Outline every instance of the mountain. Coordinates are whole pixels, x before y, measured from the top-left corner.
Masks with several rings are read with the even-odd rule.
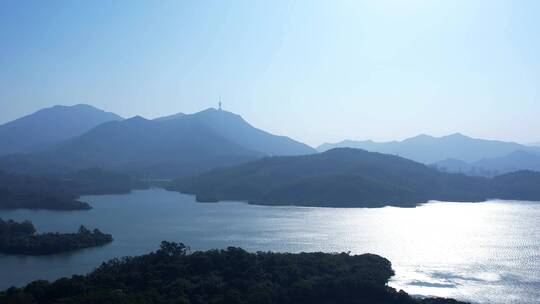
[[[97,167],[124,172],[130,172],[146,177],[175,177],[193,174],[216,167],[236,164],[269,155],[292,155],[314,153],[314,149],[286,137],[276,136],[252,127],[239,116],[229,112],[211,109],[193,114],[178,116],[174,118],[158,120],[148,120],[138,116],[125,120],[105,123],[80,136],[69,139],[46,151],[24,156],[11,156],[0,159],[1,166],[17,172],[36,173],[32,171],[46,171],[41,173],[52,173],[59,171]]]
[[[540,147],[529,147],[516,143],[492,140],[476,139],[457,133],[451,135],[440,137],[434,137],[427,135],[421,135],[401,141],[382,142],[366,141],[344,141],[334,144],[324,144],[318,147],[318,150],[322,152],[335,147],[347,147],[363,149],[370,151],[397,155],[427,164],[431,164],[448,159],[453,159],[465,162],[470,163],[486,158],[502,157],[519,150],[535,153],[540,153]]]
[[[449,158],[435,163],[431,165],[433,167],[443,172],[463,173],[466,174],[472,170],[473,170],[473,166],[470,164],[460,160],[454,159]]]
[[[158,121],[162,121],[174,119],[182,117],[186,115],[187,114],[182,113],[178,113],[176,114],[171,115],[155,118],[154,120]]]
[[[528,146],[539,147],[540,147],[540,142],[536,142],[528,144]]]
[[[221,110],[210,109],[187,116],[186,119],[195,121],[206,126],[221,136],[231,141],[248,149],[253,150],[268,155],[300,155],[316,153],[317,151],[308,145],[295,141],[285,136],[277,136],[253,127],[240,116],[236,114]]]
[[[263,156],[262,153],[245,148],[215,133],[207,126],[195,120],[182,118],[160,121],[148,120],[141,117],[134,117],[123,121],[107,123],[99,126],[84,134],[61,143],[54,150],[40,154],[41,158],[48,159],[50,164],[75,168],[101,167],[121,171],[135,172],[143,176],[154,177],[166,177],[188,175],[219,166],[236,164]]]
[[[537,171],[540,172],[540,155],[538,154],[524,151],[515,151],[503,157],[485,158],[470,164],[464,162],[458,161],[453,162],[445,161],[438,162],[433,165],[441,171],[450,172],[458,172],[470,175],[491,176],[523,170]]]
[[[217,169],[198,176],[178,179],[169,185],[169,189],[196,195],[199,201],[243,200],[258,204],[345,207],[378,207],[390,205],[410,207],[429,200],[458,201],[483,201],[487,199],[500,197],[511,198],[513,191],[518,188],[494,186],[495,179],[444,173],[419,163],[396,156],[348,148],[338,148],[318,154],[301,156],[271,157],[228,168]],[[525,188],[530,189],[537,187],[538,191],[533,189],[531,199],[540,199],[540,173],[515,174],[512,185],[519,186],[519,179],[524,180]]]
[[[524,151],[515,151],[503,157],[493,158],[488,158],[478,161],[473,164],[474,167],[483,168],[492,171],[496,171],[502,173],[510,172],[522,170],[527,170],[540,171],[540,155]]]
[[[519,171],[496,176],[490,180],[491,196],[501,199],[514,200],[540,201],[540,173],[531,171]]]
[[[510,198],[517,193],[529,193],[528,199],[540,199],[540,181],[540,173],[520,172],[512,176],[513,183],[508,186],[497,181],[504,180],[504,176],[493,179],[440,172],[427,166],[401,157],[347,148],[338,148],[320,154],[290,157],[271,157],[229,168],[218,169],[193,177],[179,179],[170,184],[169,189],[197,195],[198,201],[245,200],[257,204],[345,207],[378,207],[390,205],[410,207],[429,200],[458,201],[480,201],[499,197]],[[526,189],[519,188],[521,179]]]
[[[42,148],[65,140],[72,137],[80,135],[105,122],[123,120],[120,116],[86,105],[81,104],[73,106],[56,106],[40,110],[34,113],[5,124],[0,126],[0,155],[4,155],[12,153],[27,152]]]

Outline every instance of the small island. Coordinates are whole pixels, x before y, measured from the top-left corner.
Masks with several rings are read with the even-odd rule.
[[[162,242],[160,249],[147,255],[112,260],[104,263],[90,274],[63,278],[51,283],[47,281],[35,281],[22,288],[12,288],[0,293],[0,303],[204,303],[220,303],[224,304],[245,303],[340,303],[359,304],[364,303],[383,304],[464,304],[455,300],[438,298],[418,299],[388,286],[389,279],[395,274],[389,260],[373,254],[352,255],[348,253],[284,253],[264,252],[250,253],[240,248],[230,247],[226,249],[190,252],[189,248],[180,243]]]
[[[103,233],[96,228],[92,231],[81,225],[77,233],[50,233],[36,234],[36,230],[34,226],[30,221],[18,222],[11,220],[4,221],[0,217],[0,253],[7,254],[30,255],[46,255],[59,253],[86,248],[100,246],[114,241],[111,235]]]

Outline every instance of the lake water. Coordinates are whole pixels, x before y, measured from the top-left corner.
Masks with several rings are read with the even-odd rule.
[[[389,258],[397,274],[390,284],[411,294],[444,296],[484,303],[537,303],[540,296],[540,203],[508,201],[492,201],[484,203],[458,203],[434,202],[414,208],[343,209],[323,208],[254,206],[238,202],[215,203],[209,204],[195,202],[194,197],[160,189],[151,189],[123,195],[89,196],[81,198],[93,206],[93,210],[68,212],[23,210],[0,211],[0,217],[5,219],[32,220],[39,232],[59,231],[72,233],[81,224],[113,234],[115,241],[108,245],[65,254],[41,257],[10,256],[0,255],[0,289],[21,285],[36,279],[53,280],[62,276],[87,273],[104,261],[116,257],[143,254],[157,249],[161,240],[182,242],[194,249],[205,249],[239,246],[251,251],[264,250],[296,252],[307,251],[374,253]]]

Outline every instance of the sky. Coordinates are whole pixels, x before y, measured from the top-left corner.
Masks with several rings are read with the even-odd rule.
[[[134,1],[32,1],[4,0],[0,3],[0,124],[45,107],[86,103],[128,117],[139,115],[149,118],[180,112],[193,113],[216,105],[221,94],[224,109],[241,115],[255,126],[273,133],[288,136],[312,145],[349,139],[393,140],[406,138],[422,133],[438,136],[459,132],[475,137],[516,141],[524,143],[540,141],[540,1],[459,0],[447,1],[407,0],[279,1]]]

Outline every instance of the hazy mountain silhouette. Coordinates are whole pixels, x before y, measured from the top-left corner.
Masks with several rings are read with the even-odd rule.
[[[120,116],[86,105],[81,104],[73,106],[57,106],[46,108],[26,116],[0,126],[0,155],[21,152],[26,152],[34,150],[63,141],[69,138],[83,134],[94,127],[105,122],[123,120]]]
[[[495,179],[443,173],[420,163],[396,156],[347,148],[338,148],[320,154],[290,157],[271,157],[228,168],[216,169],[198,176],[179,179],[170,184],[170,189],[197,195],[198,201],[245,200],[255,203],[274,205],[287,205],[376,207],[389,205],[412,206],[430,200],[459,201],[480,201],[501,196],[510,197],[521,179],[526,179],[527,196],[533,198],[540,199],[540,173],[515,174],[511,180],[515,181],[506,187],[504,184],[493,187]],[[530,189],[535,187],[539,190]]]
[[[473,170],[473,166],[470,164],[466,162],[460,160],[449,158],[432,164],[432,168],[433,167],[441,171],[446,172],[462,173],[466,174],[472,170]]]
[[[148,120],[141,117],[135,117],[121,121],[105,123],[80,136],[64,141],[48,151],[26,156],[8,157],[0,161],[4,168],[29,173],[37,168],[54,171],[59,170],[98,167],[123,171],[129,171],[152,177],[174,177],[192,174],[216,167],[236,164],[268,155],[280,154],[291,155],[314,153],[314,149],[285,137],[276,136],[254,128],[237,115],[221,110],[209,109],[198,113],[157,120]]]
[[[524,151],[515,151],[503,157],[493,158],[488,158],[478,161],[473,164],[474,167],[483,168],[487,170],[496,171],[500,173],[513,172],[513,171],[526,170],[540,171],[540,155]]]
[[[318,147],[318,151],[325,151],[332,148],[339,147],[347,147],[358,148],[370,151],[397,155],[427,164],[431,164],[448,159],[453,159],[471,163],[486,158],[502,157],[519,150],[530,151],[536,153],[540,153],[540,148],[536,147],[528,147],[517,143],[492,140],[476,139],[458,133],[441,137],[434,137],[427,135],[421,135],[401,141],[384,142],[364,141],[352,141],[348,140],[333,144],[324,144]]]
[[[485,158],[470,164],[463,162],[454,162],[444,161],[435,163],[434,166],[435,167],[442,171],[449,172],[460,172],[470,175],[491,176],[523,170],[540,171],[540,155],[538,154],[524,151],[515,151],[505,156],[493,158]]]
[[[174,119],[185,116],[187,114],[183,113],[176,113],[178,114],[169,115],[161,117],[156,118],[153,120],[159,121],[163,121],[167,120]]]
[[[305,144],[293,140],[285,136],[277,136],[253,127],[240,116],[230,112],[211,108],[188,116],[187,115],[186,119],[195,121],[201,123],[210,128],[215,132],[231,141],[244,147],[268,155],[299,155],[317,153],[315,149]]]
[[[523,200],[536,201],[540,200],[540,173],[527,170],[498,175],[490,180],[490,195],[499,199],[514,200]]]

